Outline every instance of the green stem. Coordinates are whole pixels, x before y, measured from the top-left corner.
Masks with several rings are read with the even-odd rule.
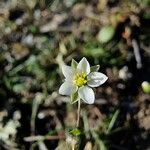
[[[76,127],[78,128],[79,127],[80,117],[80,105],[81,107],[80,99],[78,100],[78,104],[77,117],[77,122]]]
[[[81,105],[80,100],[79,98],[78,103],[77,116],[76,128],[80,127],[79,126],[80,120],[80,110],[81,106],[80,108]],[[75,143],[73,143],[72,146],[72,150],[75,150]]]

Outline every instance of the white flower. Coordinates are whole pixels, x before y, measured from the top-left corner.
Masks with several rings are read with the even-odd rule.
[[[86,58],[82,58],[82,60],[77,64],[76,62],[76,67],[72,67],[64,65],[62,67],[62,71],[65,77],[65,81],[61,86],[59,89],[59,93],[62,95],[69,95],[69,96],[73,95],[77,95],[76,98],[76,99],[79,98],[83,100],[85,102],[89,104],[90,104],[94,103],[95,97],[95,95],[93,89],[90,87],[97,87],[103,84],[108,78],[107,76],[102,73],[96,71],[92,72],[91,73],[92,69],[91,67],[90,69],[90,65]]]

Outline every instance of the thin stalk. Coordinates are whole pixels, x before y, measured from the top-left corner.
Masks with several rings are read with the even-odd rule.
[[[79,126],[80,120],[80,113],[81,105],[80,100],[79,98],[78,103],[77,116],[76,128],[80,127]],[[72,146],[72,148],[70,149],[75,150],[75,145],[77,144],[73,143]]]
[[[76,127],[78,128],[79,127],[80,119],[80,105],[81,107],[80,99],[78,100],[78,104],[77,117],[77,122]]]

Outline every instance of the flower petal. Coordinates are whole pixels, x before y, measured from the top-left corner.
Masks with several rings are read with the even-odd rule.
[[[88,86],[93,87],[98,87],[99,86],[105,82],[107,82],[105,81],[109,78],[104,74],[99,72],[91,72],[88,76],[88,83],[87,81]]]
[[[76,92],[77,90],[77,86],[76,86],[71,83],[66,81],[67,82],[65,82],[60,86],[59,90],[59,94],[64,95],[71,95],[71,94]]]
[[[62,72],[65,77],[67,80],[71,80],[73,77],[74,72],[72,68],[70,66],[64,65],[62,67]]]
[[[78,91],[79,97],[85,102],[89,104],[93,104],[95,99],[95,96],[93,91],[90,87],[86,86],[82,87],[80,87]]]
[[[91,73],[90,72],[90,65],[86,58],[85,57],[83,58],[82,59],[77,66],[77,69],[79,69],[79,71],[85,72],[87,74]]]

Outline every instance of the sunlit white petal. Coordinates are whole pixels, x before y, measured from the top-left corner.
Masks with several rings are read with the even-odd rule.
[[[95,96],[93,91],[90,87],[86,86],[82,87],[80,87],[78,91],[79,97],[85,102],[89,104],[93,104],[95,99]]]
[[[62,67],[62,72],[65,77],[67,80],[71,80],[73,78],[74,72],[73,70],[70,66],[64,65]]]
[[[86,58],[82,58],[82,59],[77,66],[77,69],[81,71],[86,73],[87,74],[91,73],[90,72],[90,65]]]
[[[99,72],[91,72],[88,76],[88,83],[87,81],[88,86],[93,87],[97,87],[101,85],[105,82],[107,82],[105,81],[109,78],[104,74]]]
[[[77,91],[77,86],[76,86],[71,83],[66,81],[67,82],[65,82],[60,86],[59,90],[59,94],[64,95],[70,95],[75,92]]]

